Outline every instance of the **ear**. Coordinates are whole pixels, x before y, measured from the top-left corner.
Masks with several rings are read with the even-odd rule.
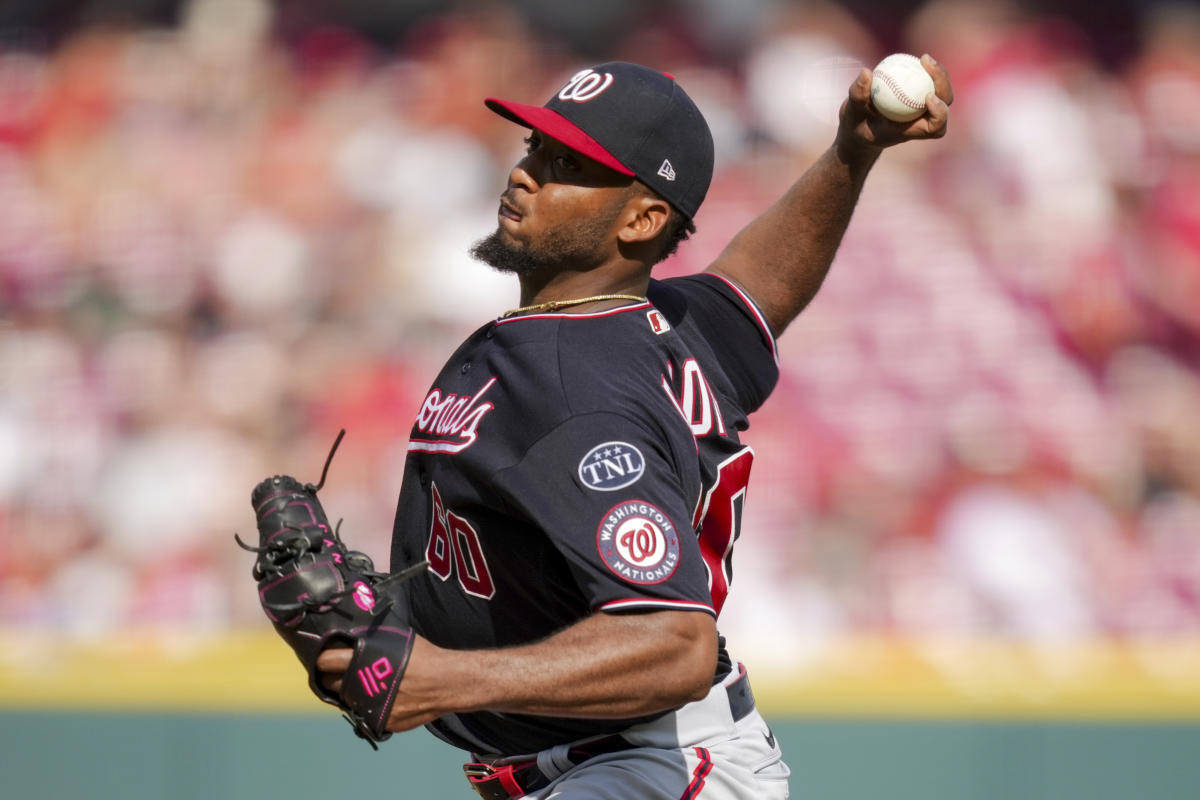
[[[646,193],[638,193],[627,202],[623,218],[625,223],[618,232],[618,240],[623,244],[636,244],[655,240],[666,226],[670,215],[670,206],[666,201],[654,195]]]

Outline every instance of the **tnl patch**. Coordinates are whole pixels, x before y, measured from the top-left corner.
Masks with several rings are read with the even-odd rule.
[[[645,469],[645,461],[638,448],[625,442],[611,441],[596,446],[585,455],[578,466],[578,476],[587,487],[599,491],[614,491],[631,485],[639,480]]]
[[[675,527],[669,518],[656,507],[643,501],[633,500],[618,504],[609,511],[597,530],[597,546],[600,557],[612,572],[628,582],[643,585],[660,583],[668,579],[679,565],[680,546]]]

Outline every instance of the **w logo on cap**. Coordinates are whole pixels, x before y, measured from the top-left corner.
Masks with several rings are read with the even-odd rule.
[[[674,181],[676,178],[676,173],[674,168],[668,159],[664,159],[657,172],[658,175],[669,181]]]
[[[575,74],[557,95],[560,100],[583,103],[593,99],[607,89],[613,83],[613,77],[611,73],[600,74],[589,68]]]

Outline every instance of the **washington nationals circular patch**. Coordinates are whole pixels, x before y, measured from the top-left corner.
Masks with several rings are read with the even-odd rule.
[[[672,575],[679,563],[680,547],[675,527],[669,518],[656,507],[643,501],[632,500],[616,505],[606,514],[597,531],[597,547],[601,558],[612,572],[628,582],[645,585],[662,582]]]

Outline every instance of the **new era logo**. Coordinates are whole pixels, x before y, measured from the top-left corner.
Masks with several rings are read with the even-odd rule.
[[[669,181],[674,181],[676,178],[675,170],[668,159],[665,158],[658,170],[657,174]]]

